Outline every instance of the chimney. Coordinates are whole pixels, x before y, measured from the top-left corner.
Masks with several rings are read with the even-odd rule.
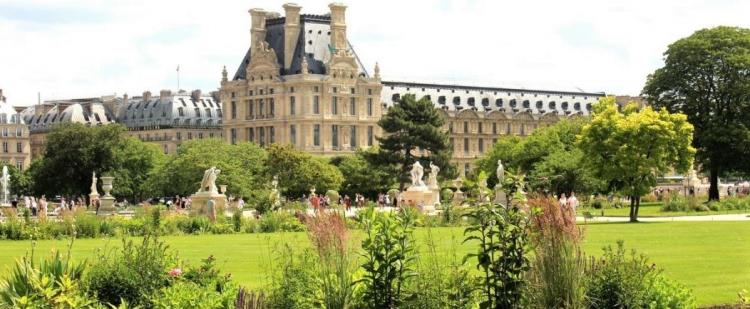
[[[198,101],[200,99],[201,95],[201,90],[197,89],[198,90],[194,90],[191,92],[191,96],[194,101]]]
[[[172,93],[171,94],[171,90],[161,90],[160,93],[160,100],[162,100],[163,101],[168,99],[168,97],[171,97]]]
[[[144,91],[142,95],[143,102],[144,101],[149,101],[151,98],[151,92],[149,91]]]
[[[298,39],[300,28],[300,14],[301,6],[293,3],[288,3],[283,5],[285,12],[284,39],[284,68],[288,70],[291,66]]]
[[[331,27],[331,45],[335,51],[346,50],[347,46],[346,32],[345,11],[347,7],[341,3],[331,3],[329,6],[330,10],[331,20],[330,29]]]
[[[260,43],[265,40],[266,32],[266,21],[265,23],[266,16],[266,12],[262,9],[257,8],[249,10],[251,17],[251,50],[253,50],[260,46]]]

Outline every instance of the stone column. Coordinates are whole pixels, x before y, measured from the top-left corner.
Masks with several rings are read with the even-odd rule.
[[[291,66],[299,34],[300,26],[300,17],[299,13],[302,7],[293,3],[288,3],[283,5],[285,12],[284,39],[284,68],[288,70]]]

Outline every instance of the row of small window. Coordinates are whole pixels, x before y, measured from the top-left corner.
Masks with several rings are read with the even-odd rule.
[[[10,124],[13,124],[20,123],[21,118],[20,114],[11,114],[10,120]],[[0,113],[0,124],[8,124],[8,115],[5,113]]]
[[[191,97],[191,102],[195,108],[199,108],[197,103],[200,102],[203,108],[220,108],[218,101],[215,106],[211,99],[204,99],[194,100],[193,101]],[[139,109],[143,102],[138,101],[134,106],[133,103],[128,104],[127,108],[128,112],[132,108],[135,110]],[[158,107],[160,100],[156,98],[151,106],[152,109]],[[183,107],[188,107],[184,98],[178,98],[178,99]],[[148,109],[151,102],[146,100],[143,109]]]
[[[173,125],[177,126],[181,125],[184,126],[188,126],[193,125],[199,127],[203,125],[209,127],[214,125],[214,123],[213,119],[206,120],[204,124],[203,119],[196,119],[194,123],[192,123],[191,119],[184,119],[181,124],[180,122],[180,118],[176,118],[174,119],[173,120]],[[220,125],[221,124],[221,120],[216,121],[216,125]]]
[[[253,90],[248,90],[248,96],[253,96],[255,92],[259,95],[264,95],[264,89],[260,89],[256,92]],[[320,93],[320,86],[313,86],[312,88],[314,93]],[[273,95],[275,93],[274,88],[269,88],[267,92],[265,92],[269,95]],[[289,93],[295,93],[295,87],[289,87],[288,90]],[[338,93],[339,87],[332,87],[332,93]],[[369,88],[368,87],[367,92],[368,96],[373,94],[373,89]],[[356,88],[352,87],[350,90],[350,94],[356,94]],[[236,98],[236,92],[230,92],[230,98]]]
[[[256,142],[262,146],[275,143],[275,127],[269,126],[267,127],[256,127],[246,128],[246,138],[248,142]],[[335,149],[340,148],[340,140],[339,135],[340,129],[340,125],[331,125],[331,146]],[[352,149],[358,147],[358,128],[355,126],[350,126],[349,139],[349,144]],[[317,147],[321,146],[321,124],[313,124],[313,146]],[[297,145],[297,125],[289,125],[289,144]],[[367,126],[366,146],[372,146],[374,142],[374,126]],[[237,138],[237,129],[230,130],[232,144],[236,144]]]
[[[259,116],[265,117],[266,115],[272,118],[275,113],[275,105],[273,99],[269,98],[267,104],[269,105],[265,105],[264,99],[260,99],[255,102],[246,101],[246,118],[250,119]],[[320,96],[313,96],[312,111],[313,114],[320,114]],[[349,99],[348,111],[350,115],[357,115],[356,98],[353,97]],[[297,115],[297,110],[296,97],[293,96],[289,98],[290,105],[289,108],[289,115]],[[335,115],[339,113],[339,97],[332,97],[331,113]],[[373,103],[372,98],[367,98],[367,116],[373,116]],[[230,106],[232,119],[236,119],[237,115],[236,101],[232,101]],[[254,111],[258,111],[257,115]]]
[[[4,137],[8,137],[13,136],[12,134],[12,130],[7,127],[2,129],[2,136]],[[23,128],[18,127],[16,128],[15,129],[15,136],[17,137],[21,137],[23,134]]]
[[[495,100],[495,106],[501,109],[504,105],[504,101],[501,97]],[[483,98],[481,102],[481,106],[490,107],[490,98]],[[452,100],[453,105],[457,106],[461,104],[461,97],[455,96]],[[474,97],[469,97],[466,103],[470,106],[476,106],[476,102]],[[446,105],[446,96],[438,96],[438,103],[441,105]],[[547,105],[549,109],[553,110],[557,108],[557,103],[554,101],[550,101]],[[517,108],[517,100],[512,98],[509,102],[509,106],[512,108]],[[397,93],[392,95],[392,101],[395,103],[400,101],[400,94]],[[541,109],[545,107],[543,101],[536,101],[536,109]],[[530,108],[530,101],[525,99],[522,103],[522,108]],[[569,102],[565,101],[561,103],[561,108],[564,110],[568,110],[569,106]],[[581,110],[581,102],[577,102],[573,104],[573,110]],[[586,109],[590,111],[591,109],[591,103],[586,104]],[[430,95],[424,95],[428,100],[432,100]]]
[[[183,117],[185,116],[185,112],[183,108],[182,107],[178,107],[178,115],[179,117]],[[194,111],[194,117],[202,117],[200,108],[195,108]],[[210,108],[206,108],[205,111],[205,116],[208,117],[213,117],[212,113]],[[222,118],[222,113],[221,109],[218,109],[216,115],[218,118]],[[162,116],[165,116],[164,112]],[[143,114],[141,115],[142,117],[140,118],[143,118]]]
[[[2,144],[2,149],[3,153],[8,153],[10,152],[9,145],[10,143],[6,141],[3,141]],[[23,151],[23,143],[21,142],[17,142],[16,145],[16,152],[18,153],[22,153]]]
[[[15,161],[15,165],[18,170],[23,170],[24,168],[24,159],[22,158],[17,158]],[[11,163],[7,160],[0,160],[0,165],[6,166],[4,165],[8,165]]]
[[[455,93],[456,89],[450,89],[451,93]],[[498,91],[494,91],[492,95],[498,95]],[[481,95],[485,93],[483,90],[480,90],[479,93]],[[532,94],[535,98],[539,96],[537,93]],[[391,90],[395,90],[395,86],[391,86],[390,88]],[[507,92],[507,96],[511,96],[512,94],[511,92]],[[426,88],[421,88],[421,91],[424,92],[426,91]],[[441,90],[442,89],[436,88],[436,92],[440,92]],[[469,90],[465,90],[465,93],[468,94],[471,92]],[[546,94],[546,97],[549,98],[551,97],[551,94]],[[525,93],[520,93],[520,96],[524,96],[527,94]],[[406,90],[407,92],[410,91],[410,87],[407,87]],[[559,95],[559,98],[563,99],[563,95]],[[576,96],[571,96],[572,100],[576,98]],[[586,96],[584,96],[584,100],[586,100],[589,98]]]
[[[165,132],[163,136],[164,137],[157,136],[159,135],[154,135],[153,138],[150,134],[146,134],[145,137],[140,134],[139,133],[138,138],[145,141],[160,140],[167,140],[172,139]],[[182,132],[177,132],[176,131],[175,136],[177,140],[182,140]],[[193,132],[187,132],[186,137],[187,135],[187,140],[192,140],[193,138]],[[197,138],[202,140],[205,136],[203,132],[198,132],[197,134]],[[209,132],[211,133],[208,133],[208,138],[214,138],[215,134],[213,132]]]
[[[484,134],[484,123],[479,122],[481,123],[477,123],[477,134]],[[469,123],[465,121],[463,123],[463,133],[471,133],[469,130]],[[491,129],[492,134],[498,134],[498,123],[492,123],[492,131]],[[505,133],[506,135],[511,133],[512,127],[511,123],[506,123]],[[448,126],[448,133],[454,133],[454,123],[449,121]],[[523,122],[520,125],[521,134],[524,135],[526,126]],[[537,125],[533,124],[531,129],[536,129]]]

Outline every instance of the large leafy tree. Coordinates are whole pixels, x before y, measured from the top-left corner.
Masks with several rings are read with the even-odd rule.
[[[399,190],[404,190],[404,184],[409,181],[409,170],[418,159],[425,168],[431,161],[441,169],[439,175],[440,179],[449,179],[455,177],[456,172],[455,168],[450,162],[452,149],[448,139],[447,133],[442,130],[444,120],[428,97],[417,100],[414,94],[406,94],[395,104],[389,108],[387,113],[377,124],[386,132],[383,137],[377,137],[380,144],[379,151],[372,155],[366,156],[373,165],[388,167],[394,175],[398,175]]]
[[[683,114],[671,114],[665,108],[655,112],[650,106],[639,110],[635,104],[629,104],[620,113],[613,97],[606,97],[594,106],[594,112],[590,123],[584,126],[580,135],[579,144],[586,162],[594,172],[595,176],[605,181],[631,199],[630,210],[630,220],[634,223],[637,219],[641,196],[649,192],[656,183],[657,177],[671,170],[685,172],[691,165],[696,151],[691,145],[694,128]]]
[[[339,190],[344,179],[340,171],[334,166],[330,164],[327,159],[323,158],[314,157],[304,152],[297,150],[292,145],[282,145],[274,144],[268,147],[268,158],[266,162],[267,171],[269,176],[277,176],[279,181],[279,188],[288,196],[297,197],[308,193],[314,187],[318,193],[324,193],[328,190]]]
[[[487,179],[490,187],[494,186],[496,182],[495,172],[497,168],[497,161],[501,159],[506,169],[519,170],[528,175],[528,183],[535,191],[557,194],[576,192],[587,193],[602,190],[601,181],[593,177],[591,170],[581,162],[583,155],[576,143],[577,137],[586,121],[581,120],[563,120],[551,126],[537,129],[530,136],[523,138],[516,136],[501,137],[488,153],[476,161],[477,168],[492,176]]]
[[[76,196],[87,195],[90,191],[92,171],[100,175],[107,173],[121,178],[115,180],[114,193],[129,197],[133,195],[139,195],[143,192],[142,183],[163,154],[140,141],[124,136],[125,128],[120,125],[90,126],[76,123],[60,124],[48,134],[45,145],[45,151],[43,157],[31,166],[29,173],[33,181],[33,190],[36,194]]]
[[[367,150],[358,150],[354,155],[337,157],[332,159],[331,163],[335,165],[340,170],[344,178],[340,193],[352,196],[357,193],[362,194],[370,198],[376,198],[379,193],[385,193],[395,184],[396,180],[393,174],[389,173],[389,171],[381,166],[371,164],[366,158],[366,155],[374,155],[379,150],[371,148]]]
[[[176,154],[172,157],[162,166],[153,172],[148,182],[161,194],[169,196],[179,195],[186,196],[195,193],[199,188],[205,170],[212,167],[222,170],[216,181],[217,185],[227,185],[228,194],[249,198],[251,202],[266,195],[263,190],[269,182],[266,172],[265,164],[267,157],[266,151],[253,143],[240,143],[233,145],[226,143],[219,139],[202,139],[188,141],[180,145]]]
[[[664,55],[665,65],[649,76],[643,91],[645,97],[655,108],[664,107],[671,112],[680,112],[686,114],[689,122],[695,127],[693,145],[697,150],[697,160],[710,175],[709,200],[719,200],[718,177],[732,171],[750,171],[750,160],[739,160],[750,153],[750,29],[730,27],[715,27],[717,28],[699,30],[690,36],[679,40],[670,45]]]

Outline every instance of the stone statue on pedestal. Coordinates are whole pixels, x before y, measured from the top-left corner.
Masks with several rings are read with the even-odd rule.
[[[430,173],[428,177],[428,187],[431,189],[439,189],[439,187],[437,177],[440,170],[440,168],[432,163],[432,162],[429,163],[430,169]]]
[[[496,172],[496,176],[498,180],[497,184],[502,184],[502,183],[504,179],[504,167],[501,160],[498,160],[498,166]]]
[[[98,195],[97,186],[98,179],[95,172],[93,172],[92,178],[92,182],[90,190],[91,190],[90,196],[91,195]]]
[[[10,182],[11,176],[9,175],[7,166],[3,166],[2,173],[2,178],[0,178],[0,183],[2,191],[0,191],[0,194],[2,194],[2,204],[6,204],[5,205],[9,204],[8,195],[9,197],[10,191]]]

